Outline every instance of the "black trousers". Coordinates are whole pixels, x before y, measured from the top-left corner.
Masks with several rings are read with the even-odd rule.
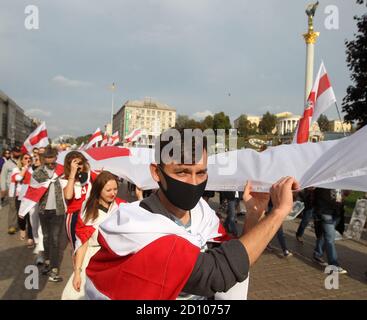
[[[40,212],[39,216],[43,234],[44,252],[45,256],[45,260],[50,260],[50,268],[59,268],[59,254],[61,235],[62,228],[64,227],[64,223],[65,215],[56,215],[56,210],[45,210]]]
[[[33,239],[32,227],[30,221],[30,216],[28,212],[24,217],[23,219],[19,218],[19,215],[18,218],[18,223],[20,230],[24,231],[27,230],[27,235],[28,239]],[[15,203],[17,214],[19,213],[19,210],[21,201],[16,198]]]

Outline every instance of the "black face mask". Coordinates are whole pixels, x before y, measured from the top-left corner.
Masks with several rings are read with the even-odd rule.
[[[80,183],[83,184],[87,182],[88,178],[88,173],[86,172],[78,172],[77,175],[77,177]]]
[[[166,181],[167,189],[165,190],[160,182],[158,182],[160,188],[169,201],[178,208],[185,210],[191,210],[196,206],[203,194],[207,183],[207,179],[199,185],[194,185],[187,183],[182,182],[171,177],[166,174],[161,167],[157,166],[162,173]]]

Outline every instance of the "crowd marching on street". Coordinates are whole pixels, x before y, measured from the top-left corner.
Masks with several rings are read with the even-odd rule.
[[[295,236],[299,244],[303,245],[303,233],[313,218],[315,234],[313,262],[323,267],[334,266],[337,274],[347,274],[347,270],[340,265],[335,244],[337,233],[344,233],[344,201],[351,191],[319,188],[309,188],[299,191],[298,183],[293,177],[284,177],[274,184],[268,193],[254,193],[250,181],[245,184],[242,192],[228,191],[220,193],[220,210],[215,212],[210,206],[210,199],[215,196],[215,191],[205,190],[208,178],[206,139],[201,147],[196,145],[186,147],[182,132],[179,144],[181,152],[178,161],[164,163],[162,154],[167,141],[160,140],[154,163],[150,164],[150,173],[159,186],[157,190],[142,190],[128,181],[129,191],[133,191],[138,200],[131,203],[117,197],[119,188],[123,180],[106,169],[94,172],[82,150],[69,150],[62,164],[58,162],[58,150],[50,145],[25,150],[19,146],[4,151],[0,160],[1,204],[7,211],[9,236],[17,235],[27,248],[33,250],[36,264],[41,267],[41,274],[51,282],[66,282],[61,299],[247,299],[249,271],[264,250],[273,250],[269,244],[274,236],[278,240],[285,258],[290,259],[292,252],[288,249],[283,232],[282,223],[292,209],[294,201],[299,200],[305,205],[301,221]],[[66,229],[74,272],[68,280],[63,278],[59,254],[61,232]],[[187,154],[198,157],[199,161],[186,165],[183,160]],[[244,216],[243,231],[236,222],[237,216]],[[29,193],[35,197],[29,202]]]

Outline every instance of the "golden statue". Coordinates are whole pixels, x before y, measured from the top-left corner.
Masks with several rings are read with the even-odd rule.
[[[317,8],[319,4],[319,2],[318,0],[315,4],[311,4],[307,6],[306,11],[306,13],[308,17],[308,21],[309,31],[312,31],[313,29],[313,19]]]

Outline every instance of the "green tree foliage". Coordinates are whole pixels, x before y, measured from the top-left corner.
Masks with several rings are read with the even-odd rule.
[[[326,115],[321,114],[318,120],[317,120],[320,130],[323,132],[329,131],[330,124],[329,120]]]
[[[259,124],[259,129],[260,133],[265,134],[270,134],[275,127],[276,125],[277,119],[275,115],[270,113],[271,112],[266,112],[263,116]]]
[[[346,47],[347,61],[348,66],[351,72],[351,79],[354,85],[350,85],[347,89],[347,94],[343,100],[343,110],[346,114],[344,120],[350,123],[356,122],[359,128],[367,124],[367,44],[367,12],[360,17],[356,16],[354,18],[357,22],[358,31],[355,35],[355,39],[350,41],[345,42]],[[364,0],[357,0],[357,3],[362,5],[367,4]]]

